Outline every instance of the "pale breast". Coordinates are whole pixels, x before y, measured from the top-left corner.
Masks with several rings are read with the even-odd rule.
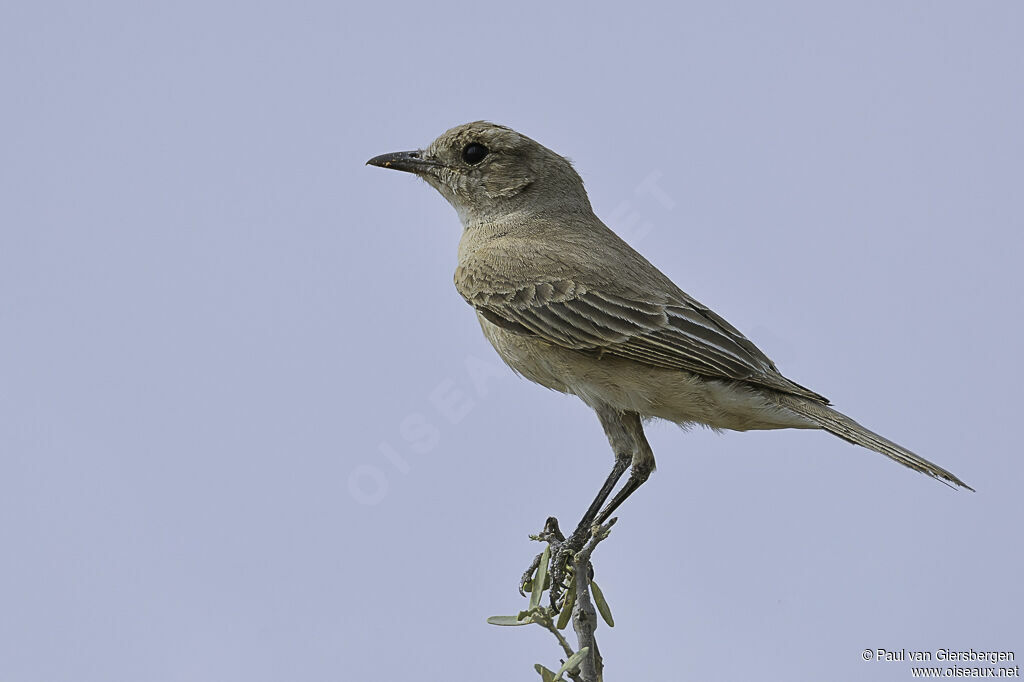
[[[488,321],[478,312],[477,317],[485,336],[505,363],[518,374],[534,382],[563,393],[572,393],[560,371],[552,363],[559,350],[547,343],[528,336],[512,333]]]

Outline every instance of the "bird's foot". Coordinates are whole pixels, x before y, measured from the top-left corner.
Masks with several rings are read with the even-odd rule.
[[[549,517],[542,532],[532,538],[549,543],[550,549],[547,574],[550,580],[550,604],[553,611],[557,614],[563,605],[563,597],[571,582],[573,575],[573,561],[577,552],[583,548],[592,533],[592,528],[581,525],[569,538],[565,538],[559,529],[556,517]],[[533,560],[530,566],[521,577],[519,588],[521,595],[526,596],[527,591],[532,590],[535,577],[543,554],[539,554]]]
[[[536,535],[530,535],[531,539],[549,543],[550,548],[549,556],[554,556],[558,549],[566,540],[559,527],[556,517],[549,517],[546,522],[543,531]],[[522,574],[519,585],[519,593],[525,597],[533,588],[533,581],[543,555],[542,553],[535,556],[527,570]]]

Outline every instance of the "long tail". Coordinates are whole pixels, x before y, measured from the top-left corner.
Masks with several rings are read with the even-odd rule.
[[[971,487],[950,472],[940,467],[895,443],[871,431],[845,415],[827,406],[799,396],[773,392],[771,398],[781,406],[806,418],[817,424],[823,429],[847,441],[882,454],[912,469],[942,481],[974,491]]]

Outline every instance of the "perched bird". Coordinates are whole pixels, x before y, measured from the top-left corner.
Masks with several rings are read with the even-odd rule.
[[[827,398],[784,377],[772,361],[732,325],[683,291],[603,223],[593,212],[581,179],[568,160],[511,128],[480,121],[451,128],[423,150],[387,154],[370,159],[367,164],[416,174],[441,193],[456,210],[463,226],[454,286],[475,311],[486,338],[513,371],[550,389],[577,396],[596,412],[616,457],[612,471],[568,543],[580,548],[594,524],[601,523],[653,472],[655,459],[642,427],[645,419],[660,418],[685,426],[695,424],[740,431],[789,428],[823,429],[850,442],[882,454],[910,468],[959,487],[970,488],[955,475],[861,425],[831,407]],[[628,480],[614,496],[610,495],[627,468],[632,468]]]

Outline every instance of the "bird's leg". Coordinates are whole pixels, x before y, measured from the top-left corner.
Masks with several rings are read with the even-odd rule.
[[[602,525],[618,507],[649,478],[650,474],[654,470],[653,459],[649,464],[646,462],[634,463],[630,476],[625,484],[612,499],[610,503],[593,519],[593,525]]]
[[[552,609],[558,612],[558,601],[566,586],[567,570],[574,555],[581,550],[591,536],[593,527],[606,521],[611,513],[620,506],[630,494],[640,487],[654,469],[654,456],[643,432],[640,415],[636,412],[622,411],[606,405],[599,405],[594,407],[616,457],[612,470],[575,530],[568,538],[561,537],[561,533],[550,533],[548,527],[554,519],[549,519],[545,532],[537,537],[548,542],[551,550],[549,573],[551,577],[550,597]],[[605,503],[626,470],[632,465],[631,474],[625,485],[602,510]],[[520,581],[520,592],[524,593],[524,586],[531,577],[539,564],[538,556]]]
[[[552,585],[559,584],[558,580],[564,577],[564,565],[569,553],[579,551],[588,539],[595,517],[628,467],[632,458],[631,453],[625,452],[617,456],[611,472],[577,527],[568,540],[558,531],[557,520],[552,517],[548,521],[544,531],[539,537],[546,538],[552,546],[553,567],[562,566],[561,570],[552,573]],[[525,596],[524,586],[531,579],[540,562],[541,554],[538,554],[520,579],[520,593]],[[554,521],[553,532],[551,526]]]
[[[632,461],[632,452],[621,452],[616,454],[616,458],[613,467],[604,484],[583,516],[577,527],[567,542],[575,546],[576,550],[580,549],[589,537],[593,526],[600,510]]]
[[[632,460],[632,453],[617,453],[613,468],[602,487],[570,537],[559,543],[553,549],[550,567],[551,581],[550,595],[552,608],[558,610],[557,602],[565,585],[566,570],[574,554],[582,548],[590,537],[598,513]]]
[[[605,404],[594,407],[616,458],[612,471],[575,530],[565,542],[553,549],[550,569],[551,579],[551,605],[557,611],[557,602],[565,585],[567,569],[573,555],[581,549],[591,536],[592,529],[602,507],[628,467],[633,464],[635,470],[638,457],[644,458],[643,449],[650,451],[643,433],[639,414],[632,412],[623,412]],[[653,455],[649,456],[653,465]],[[621,500],[612,507],[617,507]]]
[[[637,445],[633,456],[631,473],[625,484],[616,494],[611,501],[594,519],[594,523],[598,525],[605,523],[612,513],[634,492],[647,480],[655,468],[655,458],[643,431],[641,419],[636,413],[627,413],[623,419],[623,425],[630,433]]]
[[[629,460],[632,464],[630,476],[625,484],[614,496],[605,508],[595,515],[593,505],[572,535],[559,549],[551,568],[552,584],[552,604],[555,609],[565,570],[573,554],[579,551],[589,538],[593,527],[605,523],[617,508],[648,479],[655,466],[655,458],[643,431],[641,417],[633,411],[619,414],[611,429],[606,426],[610,442],[617,453],[624,453],[622,446],[627,443],[631,444]],[[622,454],[617,454],[616,467],[627,465],[627,458]],[[624,432],[628,438],[621,438]]]

